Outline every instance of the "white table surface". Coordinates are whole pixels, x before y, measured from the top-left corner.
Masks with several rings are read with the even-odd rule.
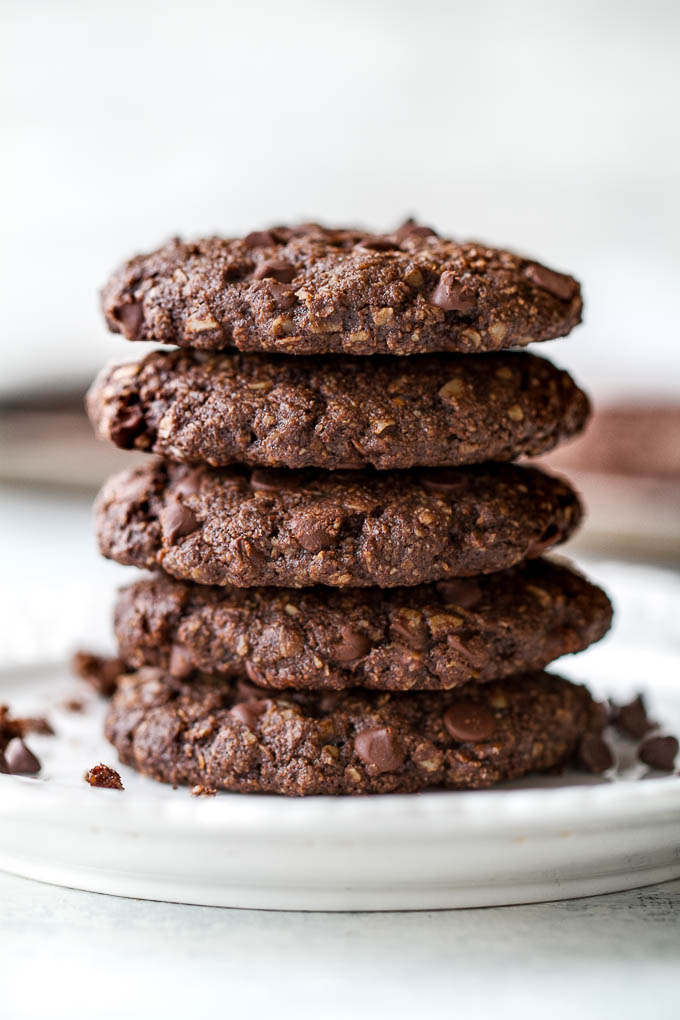
[[[47,1018],[194,1017],[216,1009],[228,1016],[292,1018],[443,1017],[474,1012],[475,1017],[532,1018],[636,1018],[648,1012],[660,1020],[680,1017],[680,881],[636,891],[559,903],[448,912],[373,914],[295,914],[206,908],[121,899],[48,886],[0,873],[0,1019]],[[75,640],[104,641],[110,626],[95,605],[89,618],[69,618],[70,596],[81,583],[109,585],[127,573],[96,558],[90,532],[88,505],[83,499],[5,490],[0,501],[0,555],[5,583],[3,618],[14,612],[18,648],[26,647],[26,633],[40,632],[40,605],[59,605]],[[3,636],[11,648],[12,632]]]

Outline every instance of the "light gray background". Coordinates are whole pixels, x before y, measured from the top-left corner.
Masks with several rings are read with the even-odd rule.
[[[248,230],[257,225],[302,217],[365,223],[382,231],[411,212],[445,232],[513,246],[578,274],[586,283],[587,324],[575,337],[548,350],[597,393],[680,394],[680,346],[676,297],[680,257],[680,148],[678,136],[680,5],[672,0],[540,2],[487,0],[346,0],[342,3],[264,0],[225,2],[3,0],[0,63],[4,144],[0,168],[0,258],[3,352],[0,395],[43,383],[64,385],[83,382],[109,357],[131,356],[129,346],[105,335],[94,293],[117,262],[170,236]]]

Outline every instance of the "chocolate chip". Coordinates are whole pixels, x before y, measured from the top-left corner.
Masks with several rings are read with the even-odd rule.
[[[421,474],[420,479],[421,483],[426,490],[438,494],[449,494],[466,487],[469,484],[467,478],[453,469],[447,469],[443,468],[436,471]]]
[[[484,646],[480,638],[470,637],[465,643],[458,634],[449,633],[447,636],[447,645],[472,669],[480,668],[484,664],[486,657]]]
[[[0,750],[0,774],[10,774],[10,770],[3,752]]]
[[[286,284],[291,282],[296,274],[294,267],[288,262],[284,260],[269,260],[259,264],[252,277],[256,280],[261,280],[266,278],[270,278],[282,283]]]
[[[171,647],[169,658],[169,670],[172,676],[179,679],[183,679],[190,675],[195,667],[191,655],[185,647],[176,644]]]
[[[470,314],[476,310],[476,296],[473,291],[460,283],[453,272],[445,271],[441,276],[437,285],[429,298],[429,303],[446,311],[456,311],[465,314]]]
[[[119,306],[114,311],[114,315],[116,319],[121,325],[123,334],[127,339],[131,340],[140,338],[141,329],[144,319],[144,314],[142,302],[133,302]]]
[[[395,231],[395,238],[400,242],[407,238],[424,238],[430,236],[437,236],[436,232],[430,228],[420,225],[410,217]]]
[[[291,522],[291,529],[296,539],[303,548],[313,554],[337,544],[338,536],[336,532],[321,524],[304,516]]]
[[[496,726],[494,715],[486,706],[470,701],[461,700],[450,706],[444,714],[443,721],[445,728],[454,739],[464,742],[476,742],[486,740],[493,732]]]
[[[258,687],[259,691],[266,686],[265,678],[254,665],[251,661],[246,661],[244,665],[245,671],[251,682]]]
[[[482,597],[482,589],[474,580],[461,578],[436,583],[436,589],[446,604],[454,604],[464,609],[469,609],[478,604]]]
[[[341,635],[340,640],[333,645],[330,650],[330,654],[336,661],[345,663],[352,662],[368,654],[372,647],[372,642],[368,637],[354,630],[349,625],[344,625],[341,629]]]
[[[322,692],[319,698],[319,708],[321,712],[328,713],[332,712],[337,706],[343,696],[344,691],[331,690]]]
[[[165,506],[160,513],[160,521],[164,541],[171,546],[178,540],[198,530],[200,525],[196,515],[187,507],[182,504],[178,499],[174,499],[171,503]]]
[[[94,787],[124,790],[121,778],[118,772],[112,768],[102,763],[99,763],[85,773],[84,780]]]
[[[291,308],[298,302],[294,291],[289,287],[283,284],[272,281],[269,285],[269,292],[272,297],[276,307],[282,310],[287,310]]]
[[[273,233],[267,229],[263,231],[257,231],[249,233],[243,240],[243,244],[248,248],[255,248],[275,246],[277,242]]]
[[[41,768],[40,761],[30,750],[21,738],[15,736],[8,744],[5,750],[5,760],[10,773],[13,774],[35,774],[39,772]]]
[[[557,542],[560,536],[559,527],[552,521],[544,530],[539,537],[530,542],[526,554],[526,558],[534,558],[539,556]]]
[[[579,743],[577,754],[578,761],[582,768],[593,774],[601,774],[613,766],[614,760],[610,749],[600,734],[595,732],[588,732],[583,735]]]
[[[234,705],[230,710],[231,715],[245,725],[248,729],[253,730],[256,728],[256,723],[260,716],[267,710],[269,703],[267,700],[250,700]]]
[[[639,739],[653,727],[647,715],[646,709],[642,695],[639,695],[627,704],[619,706],[616,721],[617,726],[632,737]]]
[[[122,409],[109,424],[109,435],[112,442],[123,449],[132,447],[134,439],[138,436],[143,429],[144,423],[144,417],[139,405],[132,405]]]
[[[357,241],[357,246],[376,251],[383,252],[393,250],[399,250],[399,243],[389,237],[378,235],[369,235]]]
[[[638,752],[638,756],[641,761],[654,769],[662,771],[672,771],[674,767],[674,762],[678,752],[679,746],[678,740],[672,736],[653,736],[644,741]]]
[[[402,640],[411,648],[418,650],[423,650],[427,648],[430,642],[429,633],[427,626],[421,617],[419,618],[396,615],[392,621],[390,630],[393,635]]]
[[[173,491],[176,496],[183,496],[195,495],[200,492],[203,475],[203,471],[199,468],[194,469],[186,472],[174,486]]]
[[[254,469],[250,477],[250,486],[255,491],[274,492],[282,490],[296,490],[303,487],[303,476],[293,471],[260,469]]]
[[[578,291],[578,284],[574,279],[567,275],[555,272],[537,264],[531,264],[525,268],[525,276],[539,288],[546,291],[561,300],[567,301],[572,299]]]
[[[236,686],[237,697],[243,701],[247,701],[260,699],[265,694],[274,696],[275,692],[271,691],[264,686],[254,681],[250,683],[244,677],[239,677]],[[249,669],[250,664],[246,663],[245,667],[248,674],[252,676],[256,675],[259,676],[253,668]]]
[[[377,727],[362,731],[354,738],[354,747],[357,754],[366,765],[371,766],[376,774],[395,771],[402,765],[405,759],[405,755],[398,743],[396,735],[390,727]]]

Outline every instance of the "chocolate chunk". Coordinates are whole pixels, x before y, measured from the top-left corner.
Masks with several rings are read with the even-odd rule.
[[[142,302],[133,302],[118,306],[114,311],[114,316],[122,328],[122,331],[126,339],[135,339],[139,336],[144,319],[144,312]]]
[[[595,732],[588,732],[583,735],[579,743],[577,756],[580,766],[587,771],[594,774],[601,774],[613,766],[614,762],[612,752],[600,734]]]
[[[163,537],[165,543],[172,545],[179,539],[197,531],[200,526],[199,520],[194,513],[177,499],[161,509],[160,520]]]
[[[546,291],[561,300],[568,301],[574,297],[578,289],[578,284],[574,279],[567,275],[559,273],[537,264],[530,264],[525,271],[526,277],[539,288]]]
[[[290,263],[284,260],[269,260],[259,264],[252,277],[256,280],[261,280],[266,278],[270,278],[284,284],[290,283],[295,278],[295,269]]]
[[[169,671],[174,677],[185,678],[190,675],[194,668],[194,664],[191,656],[187,649],[181,645],[176,644],[171,647],[169,658]]]
[[[230,709],[230,714],[244,724],[248,729],[253,730],[256,728],[256,723],[260,716],[265,713],[269,705],[268,700],[251,700],[242,702],[235,705]]]
[[[341,640],[331,647],[330,652],[332,656],[336,661],[345,663],[354,661],[366,655],[370,652],[372,645],[371,639],[346,625],[341,628]]]
[[[644,701],[642,695],[639,695],[629,703],[619,706],[616,721],[617,726],[632,737],[639,739],[652,728],[652,724],[648,718]]]
[[[484,741],[493,733],[496,723],[494,715],[486,706],[470,701],[458,701],[448,708],[443,717],[444,726],[450,735],[456,740],[463,742],[473,742]]]
[[[144,418],[139,404],[121,408],[120,413],[112,420],[109,426],[109,435],[112,442],[122,448],[130,448],[135,438],[144,428]]]
[[[86,772],[84,778],[87,783],[94,787],[120,790],[124,790],[120,774],[112,768],[102,763],[99,763]]]
[[[456,311],[466,315],[474,313],[476,306],[476,296],[472,290],[463,286],[457,279],[455,273],[446,270],[441,276],[437,285],[429,298],[429,303],[446,311]]]
[[[291,308],[298,302],[294,291],[289,287],[284,284],[273,282],[269,286],[269,291],[277,308],[283,310],[287,310]]]
[[[641,761],[655,770],[672,772],[679,747],[678,740],[673,736],[653,736],[644,741],[638,752],[638,756]]]
[[[438,592],[446,604],[453,604],[464,609],[470,609],[480,602],[482,595],[482,590],[478,583],[471,579],[462,578],[438,582],[436,586]]]
[[[0,774],[10,774],[10,770],[3,752],[0,750]]]
[[[305,517],[301,517],[292,522],[292,530],[297,540],[304,549],[312,553],[331,547],[337,543],[338,539],[337,533],[318,523]]]
[[[255,231],[248,234],[243,240],[243,244],[248,248],[272,247],[277,244],[276,238],[272,232],[267,229],[262,231]]]
[[[354,738],[354,747],[361,760],[378,774],[395,771],[402,765],[405,759],[405,754],[399,745],[395,732],[389,727],[375,727],[361,732]]]
[[[41,767],[40,761],[30,750],[20,737],[14,737],[8,744],[4,752],[7,765],[11,774],[36,774],[40,771]]]

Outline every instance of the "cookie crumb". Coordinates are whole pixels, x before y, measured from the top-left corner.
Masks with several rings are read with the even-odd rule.
[[[43,735],[54,735],[54,729],[45,717],[12,717],[9,707],[4,704],[0,704],[0,750],[4,750],[9,741],[15,737],[22,737],[29,733],[35,733]]]
[[[63,702],[63,708],[69,712],[78,713],[82,712],[84,708],[84,702],[77,698],[70,698]]]
[[[190,792],[192,796],[196,797],[207,796],[216,796],[217,790],[213,787],[197,784],[191,788]]]
[[[85,681],[104,697],[111,697],[115,692],[119,676],[127,671],[125,664],[121,659],[114,657],[101,656],[86,650],[79,650],[73,656],[71,662],[72,672]]]
[[[85,781],[91,786],[96,787],[120,790],[124,790],[121,778],[118,772],[105,764],[99,763],[86,772],[84,776]]]

